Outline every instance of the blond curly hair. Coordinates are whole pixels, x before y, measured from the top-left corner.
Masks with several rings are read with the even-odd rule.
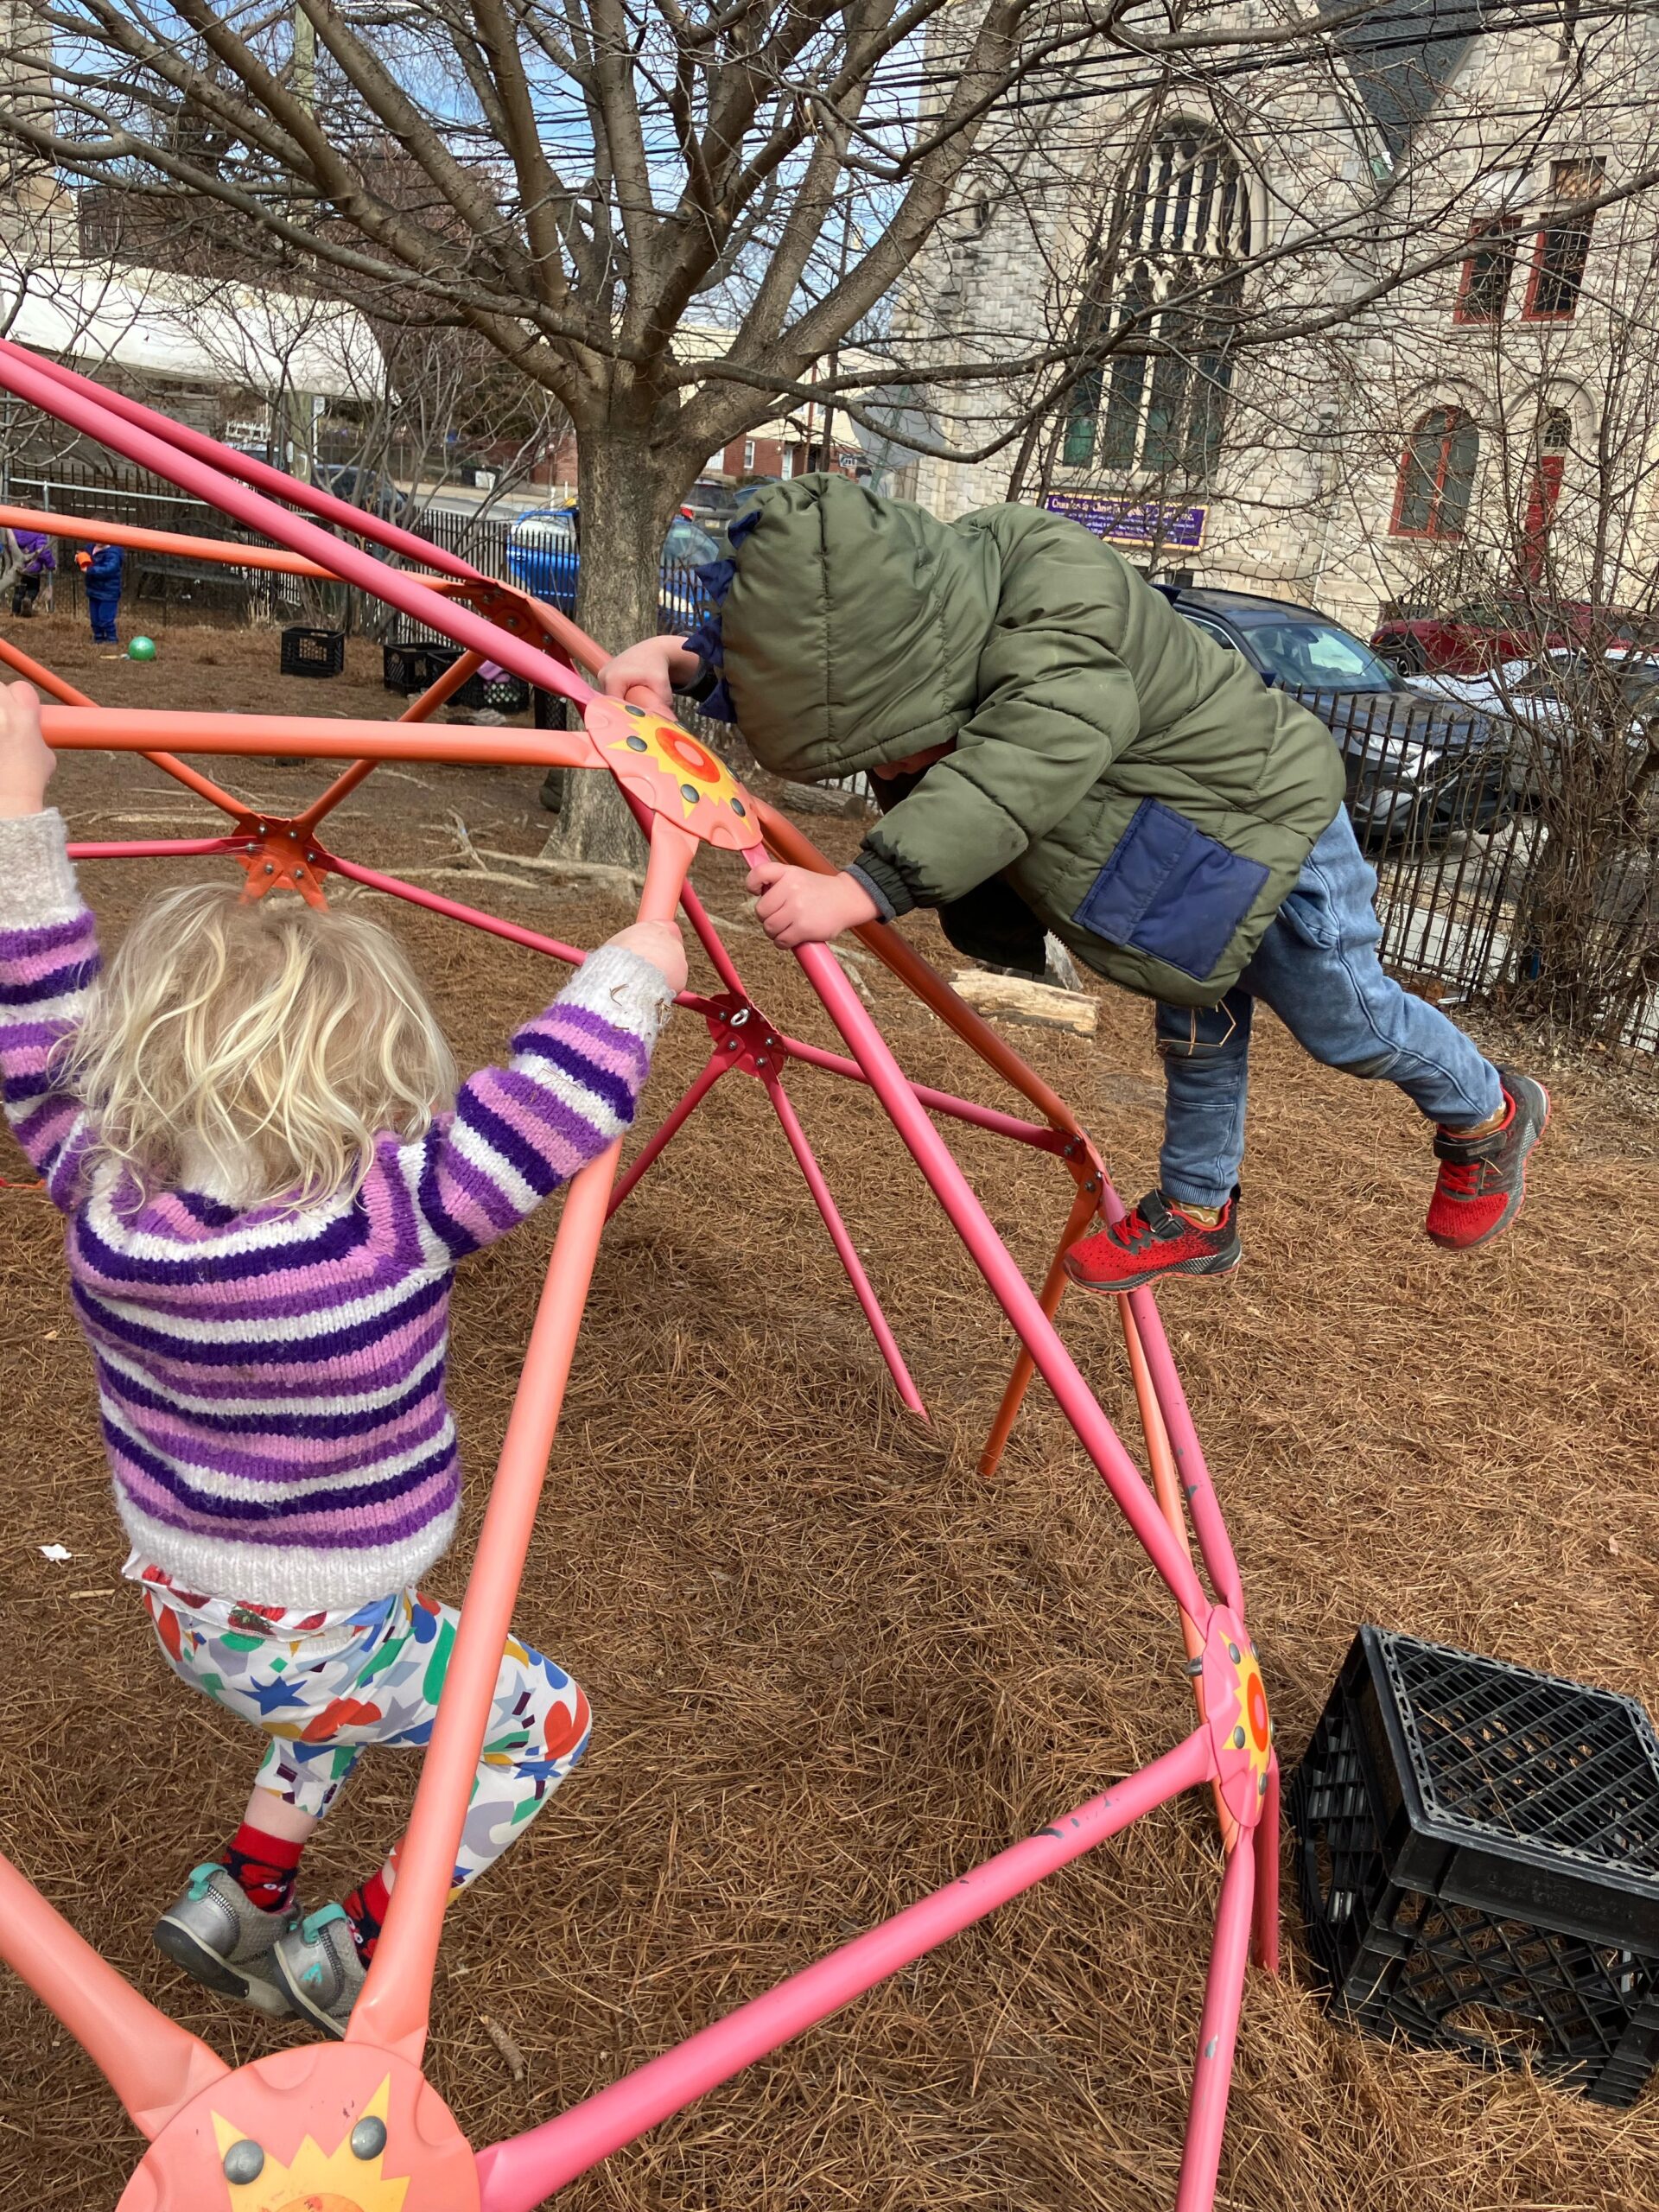
[[[400,944],[378,924],[352,912],[315,911],[288,894],[244,904],[233,885],[198,883],[166,893],[140,913],[94,990],[86,1019],[65,1046],[62,1075],[86,1108],[92,1133],[86,1164],[94,1178],[126,1172],[147,1196],[188,1179],[245,1206],[285,1202],[298,1209],[358,1190],[368,1173],[378,1135],[417,1139],[454,1097],[455,1069],[448,1046]]]

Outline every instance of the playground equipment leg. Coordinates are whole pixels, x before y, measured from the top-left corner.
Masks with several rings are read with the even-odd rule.
[[[402,1847],[385,1927],[348,2029],[348,2041],[372,2043],[420,2063],[442,1917],[500,1661],[575,1351],[621,1144],[620,1137],[573,1179],[569,1189],[494,1482],[407,1834]],[[640,918],[669,918],[696,847],[686,833],[659,821],[652,842]]]
[[[1211,2212],[1217,2181],[1249,1942],[1256,1855],[1250,1847],[1236,1848],[1227,1859],[1216,1920],[1216,1930],[1200,2024],[1188,2129],[1179,2175],[1175,2212]]]
[[[859,1303],[906,1408],[927,1421],[926,1408],[914,1384],[884,1313],[851,1240],[796,1110],[775,1071],[768,1069],[762,1071],[768,1095]]]
[[[480,2212],[530,2212],[565,2184],[667,2118],[1066,1864],[1208,1777],[1211,1766],[1207,1732],[1200,1729],[1169,1753],[1045,1829],[961,1877],[536,2130],[480,2152]]]
[[[62,1920],[19,1872],[0,1856],[0,1955],[54,2013],[100,2069],[139,2131],[151,2139],[183,2104],[231,2070],[207,2045],[162,2014]]]

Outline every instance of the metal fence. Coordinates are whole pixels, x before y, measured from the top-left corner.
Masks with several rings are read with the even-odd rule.
[[[1573,999],[1575,1023],[1611,1044],[1659,1050],[1659,805],[1633,809],[1618,794],[1621,827],[1600,840],[1594,864],[1574,878],[1572,943],[1554,976],[1540,940],[1545,900],[1560,896],[1560,846],[1573,833],[1560,803],[1565,734],[1553,739],[1507,716],[1412,694],[1295,694],[1331,728],[1344,757],[1350,814],[1376,874],[1384,963],[1407,983],[1443,1003],[1492,1000],[1539,1011]]]

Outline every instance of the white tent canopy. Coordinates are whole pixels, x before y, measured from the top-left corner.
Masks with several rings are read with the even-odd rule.
[[[356,311],[338,302],[217,280],[198,279],[145,270],[86,264],[29,268],[0,261],[0,329],[22,345],[89,366],[111,363],[154,378],[207,383],[256,394],[268,401],[289,392],[367,404],[383,397],[387,382],[385,360],[367,322]]]

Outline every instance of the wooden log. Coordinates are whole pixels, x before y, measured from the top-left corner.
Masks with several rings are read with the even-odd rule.
[[[953,988],[975,1010],[989,1018],[1058,1029],[1090,1039],[1097,1033],[1098,1005],[1094,997],[1020,977],[994,973],[976,968],[958,971],[952,978]]]

